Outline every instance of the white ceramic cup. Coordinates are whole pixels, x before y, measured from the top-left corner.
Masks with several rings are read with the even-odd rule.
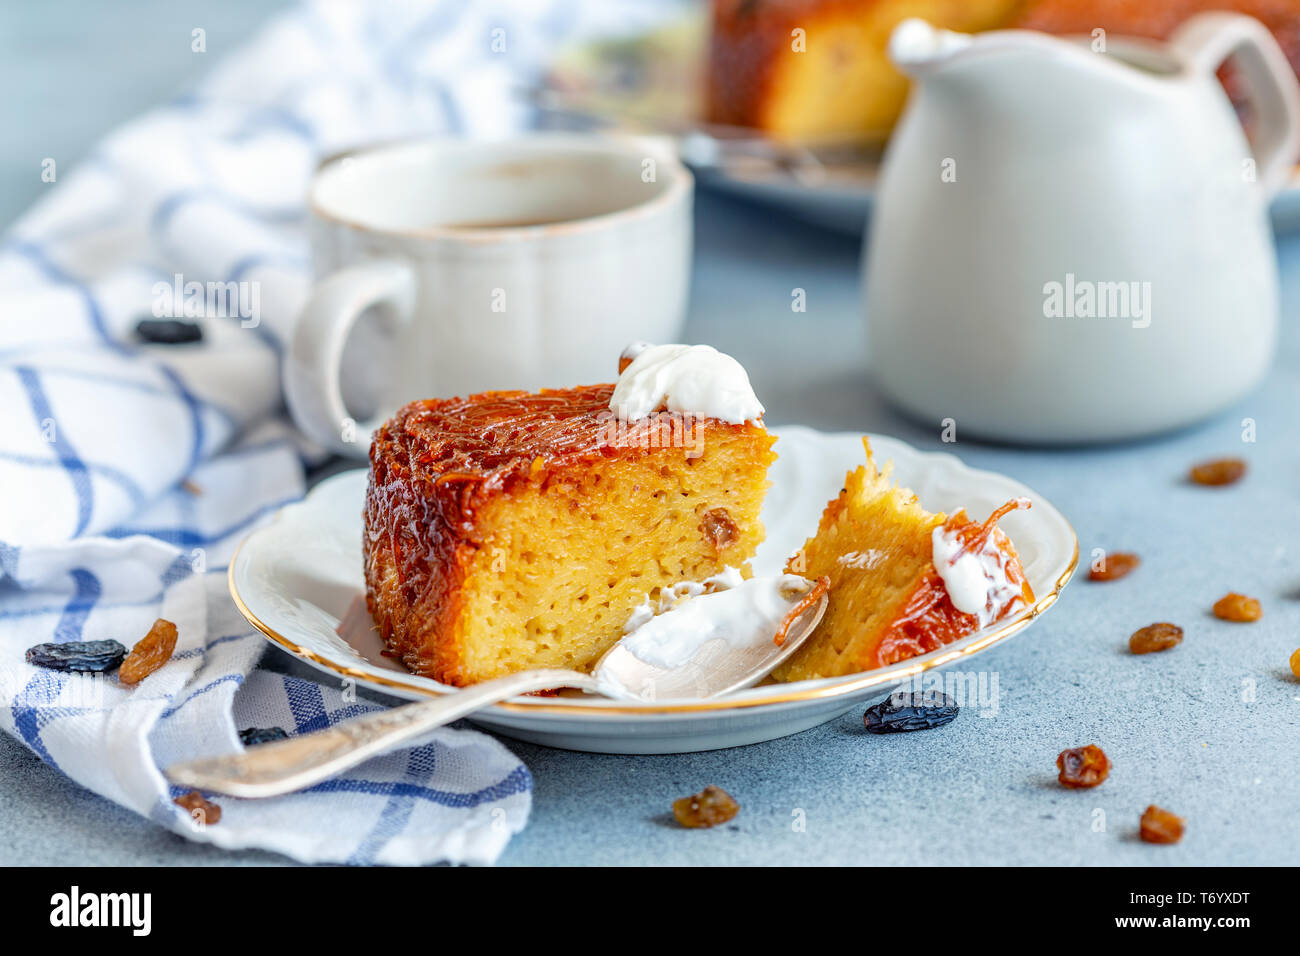
[[[309,194],[315,285],[298,321],[285,361],[285,387],[291,414],[305,434],[336,452],[365,457],[372,430],[406,401],[500,389],[560,387],[613,380],[620,351],[632,340],[669,341],[679,339],[687,301],[691,254],[693,182],[689,172],[655,141],[565,134],[534,134],[499,142],[430,141],[374,147],[330,158],[319,168]]]

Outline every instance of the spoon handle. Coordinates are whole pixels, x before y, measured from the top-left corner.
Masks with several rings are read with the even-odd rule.
[[[300,790],[335,776],[375,756],[395,750],[432,731],[487,706],[520,694],[560,687],[576,687],[595,692],[597,683],[587,675],[567,670],[529,670],[477,684],[435,699],[381,710],[322,730],[252,747],[240,753],[195,760],[173,765],[164,772],[171,782],[199,790],[247,798],[271,797]]]

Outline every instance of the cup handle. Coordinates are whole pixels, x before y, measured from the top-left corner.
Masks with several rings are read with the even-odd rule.
[[[1258,180],[1269,199],[1286,185],[1300,156],[1300,85],[1285,56],[1271,33],[1257,19],[1237,14],[1212,12],[1198,15],[1184,22],[1171,37],[1170,43],[1192,67],[1213,74],[1230,57],[1241,72],[1251,107],[1258,119],[1258,142],[1255,147]]]
[[[373,260],[346,267],[317,282],[299,317],[284,363],[286,398],[292,417],[307,436],[335,452],[352,457],[365,457],[368,452],[368,437],[391,410],[382,410],[373,419],[354,423],[342,396],[340,377],[345,343],[358,318],[369,309],[377,308],[383,321],[406,324],[413,314],[415,299],[415,279],[410,267],[392,260]]]

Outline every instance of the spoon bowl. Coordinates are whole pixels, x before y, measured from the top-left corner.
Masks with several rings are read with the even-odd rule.
[[[617,643],[599,659],[593,669],[593,675],[605,696],[646,700],[715,698],[758,684],[795,652],[820,621],[826,606],[826,583],[786,576],[800,584],[783,592],[782,596],[792,604],[780,626],[781,638],[742,643],[738,646],[722,639],[713,639],[700,644],[688,659],[676,666],[665,667],[637,657],[626,639]]]

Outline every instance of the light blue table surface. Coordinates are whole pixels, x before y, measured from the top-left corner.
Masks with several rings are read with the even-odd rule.
[[[1052,500],[1075,525],[1085,557],[1095,547],[1140,552],[1145,565],[1126,581],[1100,586],[1078,577],[1044,619],[980,661],[998,673],[1000,701],[995,719],[968,712],[941,730],[880,738],[864,734],[858,711],[795,737],[728,751],[656,757],[591,756],[508,742],[534,773],[535,801],[530,826],[507,848],[502,864],[1187,864],[1300,863],[1300,686],[1286,666],[1300,635],[1300,240],[1282,240],[1283,318],[1279,363],[1261,390],[1208,423],[1160,440],[1107,448],[1039,450],[939,441],[939,424],[903,420],[880,401],[865,373],[865,345],[858,305],[858,243],[726,199],[702,194],[697,207],[697,255],[687,340],[712,342],[745,364],[774,424],[797,422],[829,430],[879,431],[925,448],[953,451],[973,466],[1007,472]],[[202,8],[199,4],[140,4],[132,12],[54,1],[25,12],[13,3],[0,8],[0,86],[7,91],[0,157],[0,222],[13,218],[41,189],[35,170],[45,155],[83,156],[95,135],[191,81],[189,53],[166,53]],[[0,736],[0,864],[272,864],[286,861],[264,852],[228,853],[187,842],[75,786],[8,737]],[[683,831],[666,816],[672,799],[712,783],[728,789],[743,806],[732,825],[712,831]],[[1116,766],[1110,780],[1096,791],[1066,792],[1055,783],[1054,755],[1064,747],[1094,742],[1103,746]],[[1248,457],[1252,472],[1237,488],[1207,492],[1182,481],[1190,462],[1224,454]],[[1187,817],[1188,836],[1175,847],[1151,847],[1136,839],[1137,816],[1153,801]],[[1136,659],[1125,648],[1130,631],[1155,619],[1180,622],[1188,637],[1174,652]],[[1209,605],[1230,588],[1261,597],[1267,610],[1261,623],[1238,627],[1212,618]],[[210,47],[244,33],[266,7],[237,2],[208,24]],[[1258,442],[1242,445],[1240,421],[1257,421]],[[807,290],[807,314],[790,312],[795,287]],[[268,650],[268,665],[297,669],[280,651]],[[59,9],[77,18],[76,40],[60,22]]]

